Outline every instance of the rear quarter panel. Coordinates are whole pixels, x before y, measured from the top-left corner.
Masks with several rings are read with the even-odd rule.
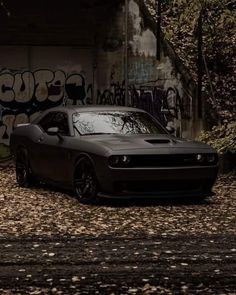
[[[25,125],[17,127],[12,133],[10,137],[10,149],[13,156],[15,156],[18,149],[21,148],[26,148],[30,155],[30,150],[32,145],[32,141],[40,135],[40,129],[38,126],[29,124],[30,125]]]

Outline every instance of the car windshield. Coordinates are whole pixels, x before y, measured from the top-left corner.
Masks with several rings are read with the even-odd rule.
[[[73,114],[73,124],[76,131],[81,135],[88,135],[111,134],[124,134],[122,135],[131,134],[166,134],[166,130],[148,114],[143,112],[129,111],[100,111],[94,112],[78,112]]]

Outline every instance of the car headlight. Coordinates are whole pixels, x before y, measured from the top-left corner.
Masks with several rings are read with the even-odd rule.
[[[214,163],[216,160],[216,155],[214,154],[208,154],[207,157],[207,162],[212,163]]]
[[[130,163],[131,158],[129,157],[131,156],[128,156],[124,155],[120,157],[121,163],[126,164]]]
[[[114,155],[109,158],[109,165],[112,167],[123,167],[127,166],[130,162],[131,161],[131,157],[126,155]]]
[[[119,164],[119,160],[120,160],[118,155],[116,156],[111,156],[109,159],[109,164],[112,166],[117,166]]]
[[[196,160],[199,162],[203,162],[204,160],[204,155],[202,154],[197,154],[196,156]]]

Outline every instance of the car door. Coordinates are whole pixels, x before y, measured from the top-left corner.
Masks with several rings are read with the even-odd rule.
[[[68,181],[66,176],[68,175],[67,170],[68,166],[66,162],[67,152],[66,146],[70,137],[70,133],[67,114],[64,112],[53,112],[48,114],[48,118],[45,117],[44,120],[40,121],[39,126],[44,130],[38,141],[37,148],[38,152],[38,157],[37,170],[41,177],[54,182],[58,182],[64,184]],[[58,135],[49,135],[47,132],[48,128],[57,127],[59,130]]]
[[[36,135],[34,139],[33,145],[31,151],[31,166],[35,175],[42,177],[46,177],[47,173],[47,167],[48,165],[46,157],[48,152],[46,148],[46,142],[45,138],[47,138],[47,132],[46,134],[47,129],[51,126],[51,122],[54,115],[54,112],[50,112],[41,118],[41,119],[38,124],[39,130]]]

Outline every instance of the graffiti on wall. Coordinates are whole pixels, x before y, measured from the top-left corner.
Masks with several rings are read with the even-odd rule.
[[[125,105],[125,88],[124,83],[125,82],[121,83],[120,82],[114,83],[115,82],[111,83],[110,87],[102,91],[98,89],[97,91],[96,100],[96,104],[97,104],[106,105],[104,104],[113,105]]]
[[[26,71],[19,73],[12,73],[6,72],[0,73],[0,158],[9,156],[9,150],[6,148],[9,144],[10,134],[18,124],[30,122],[42,111],[49,108],[63,104],[68,103],[76,105],[81,104],[91,103],[94,96],[96,104],[125,105],[125,87],[124,82],[121,83],[112,81],[109,87],[103,90],[96,89],[96,94],[91,83],[86,83],[84,76],[79,73],[73,73],[67,74],[60,70],[53,71],[44,69],[32,72]],[[191,99],[187,97],[181,97],[176,87],[170,87],[165,89],[158,86],[140,85],[129,85],[128,94],[129,92],[129,105],[144,109],[160,120],[164,126],[172,122],[183,119],[189,119],[191,116]]]
[[[6,105],[11,108],[19,108],[23,106],[27,103],[35,103],[38,107],[41,104],[53,104],[58,102],[63,99],[65,95],[70,99],[74,99],[74,105],[77,101],[81,101],[84,105],[85,95],[85,78],[80,74],[76,73],[67,75],[61,70],[53,71],[45,69],[41,69],[33,72],[27,71],[19,73],[0,73],[0,102],[2,106]]]
[[[72,104],[86,104],[86,97],[85,80],[84,76],[79,73],[73,73],[67,74],[63,71],[59,70],[54,71],[47,69],[41,69],[33,72],[29,71],[15,72],[4,71],[0,73],[0,155],[4,154],[8,155],[8,151],[6,147],[9,143],[10,134],[18,124],[30,122],[43,110],[60,105],[66,100],[70,100]]]
[[[164,126],[175,119],[179,120],[184,119],[190,119],[191,115],[191,109],[192,101],[190,96],[181,97],[177,88],[175,87],[169,87],[166,89],[157,86],[141,85],[140,86],[130,85],[129,88],[129,105],[144,109],[160,120]],[[124,105],[125,99],[125,88],[124,83],[112,83],[110,87],[102,92],[98,90],[96,103],[99,104]]]

